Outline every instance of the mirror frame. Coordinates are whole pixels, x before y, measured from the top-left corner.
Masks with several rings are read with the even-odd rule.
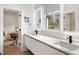
[[[35,29],[40,30],[42,30],[42,20],[43,12],[43,8],[41,6],[39,9],[38,7],[35,11]],[[41,14],[41,18],[40,16],[41,20],[40,28],[36,28],[37,24],[36,22],[37,18],[36,20],[36,14],[39,10]]]

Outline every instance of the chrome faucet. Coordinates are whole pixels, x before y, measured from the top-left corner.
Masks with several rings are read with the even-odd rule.
[[[72,36],[68,36],[70,37],[66,39],[69,39],[69,43],[72,43]]]

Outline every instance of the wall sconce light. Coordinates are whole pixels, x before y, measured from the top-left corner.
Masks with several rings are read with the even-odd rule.
[[[29,23],[30,22],[29,17],[24,16],[26,17],[24,17],[26,23]]]

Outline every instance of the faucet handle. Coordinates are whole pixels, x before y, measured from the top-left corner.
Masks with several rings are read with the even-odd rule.
[[[71,38],[72,40],[72,36],[70,36],[66,39],[70,39]]]

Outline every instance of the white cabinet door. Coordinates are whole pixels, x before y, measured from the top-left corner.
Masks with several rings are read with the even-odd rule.
[[[36,40],[26,36],[25,43],[26,47],[31,50],[34,54],[39,55],[65,55],[65,54],[53,48],[51,48],[51,47],[44,44]]]
[[[31,47],[32,43],[31,45],[32,41],[31,40],[33,39],[27,36],[25,36],[25,43],[24,43],[27,48],[31,50],[32,45]]]

